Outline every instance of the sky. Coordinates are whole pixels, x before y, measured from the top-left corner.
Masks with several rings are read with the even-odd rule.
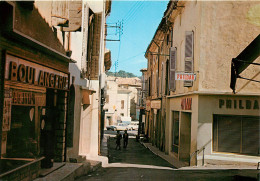
[[[107,23],[108,27],[106,40],[121,40],[119,41],[106,41],[106,47],[111,50],[112,61],[112,65],[110,71],[115,73],[115,67],[117,59],[118,61],[116,71],[122,70],[133,73],[138,76],[142,76],[141,75],[140,69],[147,68],[147,61],[144,55],[147,48],[153,37],[166,9],[169,0],[153,1],[123,1],[113,0],[112,5],[111,12],[107,19]],[[119,26],[121,22],[122,29],[120,39],[119,36],[119,28],[110,26]]]

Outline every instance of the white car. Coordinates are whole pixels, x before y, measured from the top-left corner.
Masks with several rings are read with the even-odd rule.
[[[138,130],[139,124],[139,122],[132,122],[127,126],[128,130]]]
[[[120,130],[128,130],[127,125],[126,123],[118,123],[118,125],[114,126],[114,129],[115,131]]]

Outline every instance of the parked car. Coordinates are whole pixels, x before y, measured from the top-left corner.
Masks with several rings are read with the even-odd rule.
[[[113,130],[114,132],[115,128],[115,125],[110,125],[105,127],[107,128],[105,129],[109,130]]]
[[[127,126],[128,130],[138,130],[139,124],[139,122],[135,122],[137,121],[133,122],[132,122]]]
[[[126,123],[117,123],[119,124],[115,126],[114,130],[128,130],[127,125]]]

